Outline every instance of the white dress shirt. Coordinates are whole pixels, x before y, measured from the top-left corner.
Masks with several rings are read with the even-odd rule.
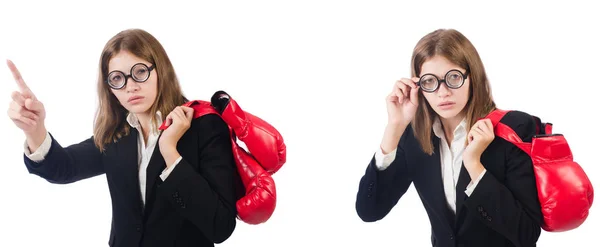
[[[134,116],[136,115],[129,113],[126,119],[129,125],[139,131],[138,138],[138,171],[139,183],[141,191],[142,199],[145,205],[146,172],[150,159],[157,144],[160,134],[162,131],[152,124],[152,129],[149,133],[147,146],[144,140],[138,119]],[[26,142],[24,146],[24,153],[30,159],[35,162],[42,162],[49,151],[52,141],[50,134],[46,132],[46,138],[38,149],[33,153],[31,153]],[[183,158],[180,156],[174,163],[173,165],[166,169],[160,174],[160,178],[164,181],[180,161]],[[162,119],[161,113],[157,111],[156,116],[160,123]]]
[[[467,137],[466,126],[466,121],[464,118],[454,130],[454,136],[450,146],[446,140],[442,125],[438,117],[436,118],[432,126],[434,133],[440,140],[440,144],[441,171],[444,191],[448,205],[453,212],[456,213],[456,187],[462,165],[462,157],[465,147],[465,142]],[[376,167],[380,170],[385,170],[395,159],[397,149],[395,149],[385,156],[380,148],[378,148],[375,155]],[[475,181],[470,182],[465,191],[466,195],[469,197],[487,170],[484,170]]]

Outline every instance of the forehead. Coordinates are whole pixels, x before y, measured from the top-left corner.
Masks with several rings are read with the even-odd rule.
[[[464,72],[464,69],[463,69],[459,66],[449,61],[449,60],[442,56],[436,56],[427,60],[422,64],[421,69],[421,75],[428,74],[433,74],[439,77],[441,77],[445,76],[448,71],[453,69],[457,69],[463,72]]]
[[[134,65],[138,63],[143,63],[149,66],[149,62],[144,60],[144,59],[138,57],[128,51],[121,51],[115,55],[109,60],[108,67],[108,71],[112,71],[116,70],[123,71],[129,71],[132,67]]]

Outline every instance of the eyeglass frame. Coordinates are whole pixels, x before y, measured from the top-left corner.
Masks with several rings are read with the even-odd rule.
[[[156,69],[154,63],[149,66],[144,63],[136,63],[131,67],[130,72],[128,75],[123,72],[118,70],[114,70],[108,73],[105,81],[108,85],[111,88],[116,90],[124,88],[127,84],[128,83],[128,79],[130,78],[134,81],[140,83],[146,82],[149,78],[151,74],[152,70]],[[148,73],[147,77],[143,80],[139,80],[135,79],[132,75],[133,74],[133,70],[137,65],[142,65],[148,69]],[[118,87],[113,87],[111,83],[110,82],[110,75],[114,73],[119,73],[123,76],[125,81],[122,86]]]
[[[451,89],[457,89],[461,88],[464,84],[470,72],[468,68],[464,74],[460,70],[456,69],[451,69],[444,75],[443,79],[440,79],[435,75],[431,73],[428,73],[421,76],[416,84],[420,88],[425,92],[429,93],[433,93],[437,91],[440,87],[442,83],[446,84],[447,87]],[[434,77],[437,81],[437,86],[432,90],[427,90],[422,87],[421,82],[421,78],[422,78],[427,75],[430,75]],[[459,86],[453,87],[455,86],[452,86],[447,82],[446,77],[452,72],[457,72],[461,75],[463,80],[462,81]]]

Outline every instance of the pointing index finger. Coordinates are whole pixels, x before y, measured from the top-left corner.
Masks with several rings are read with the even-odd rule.
[[[22,93],[26,96],[34,96],[33,93],[24,81],[19,71],[11,60],[7,60],[7,64],[12,73],[13,76]]]

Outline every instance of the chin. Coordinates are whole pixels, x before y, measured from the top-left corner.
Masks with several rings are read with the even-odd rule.
[[[438,114],[440,118],[446,119],[450,119],[455,117],[459,115],[460,111],[459,111],[455,109],[448,110],[434,109],[434,111]]]
[[[149,109],[150,111],[150,106],[140,105],[133,105],[125,108],[131,113],[135,114],[139,114],[146,113]]]

